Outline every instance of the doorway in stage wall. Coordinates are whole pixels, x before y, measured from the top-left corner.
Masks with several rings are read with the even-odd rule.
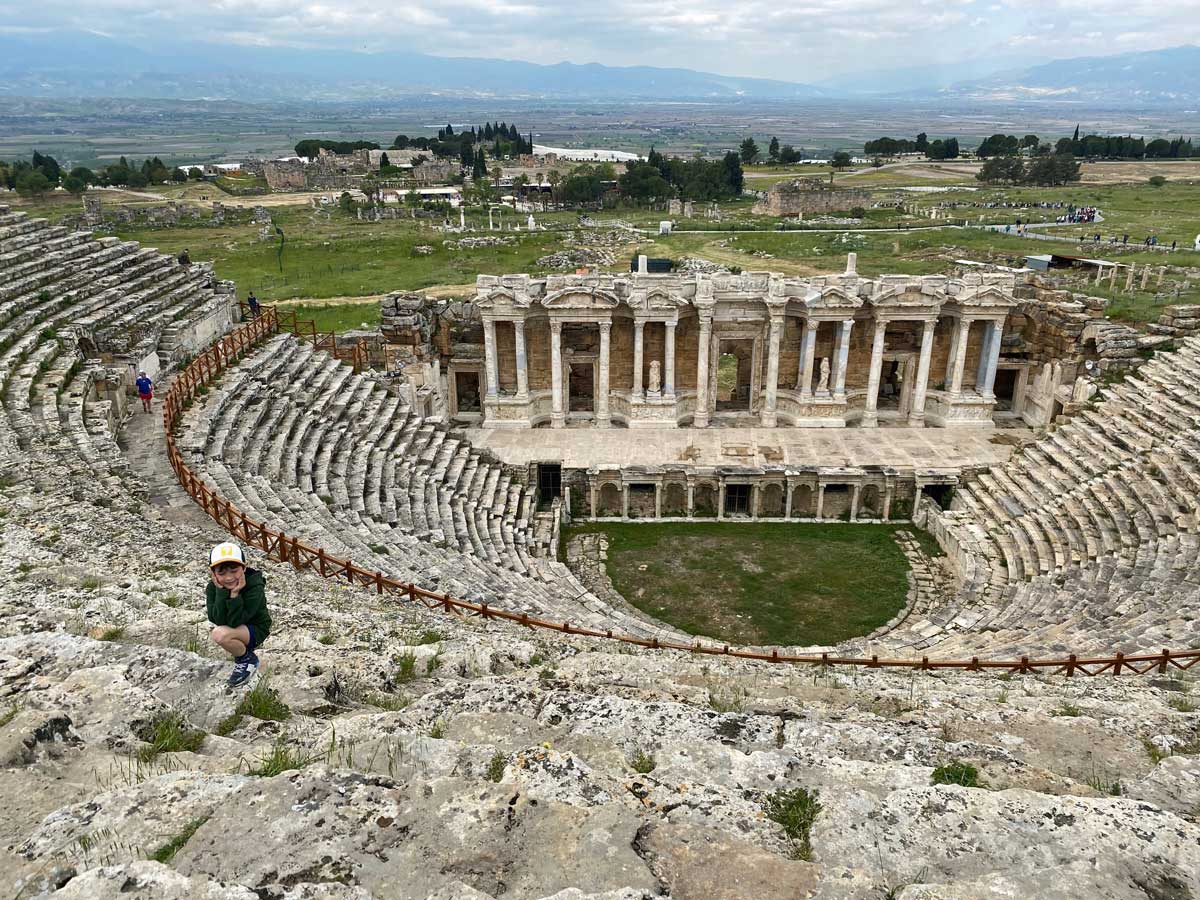
[[[568,413],[593,413],[595,401],[594,368],[594,363],[589,361],[585,362],[571,361],[569,365],[568,392],[569,400]]]
[[[478,372],[459,371],[455,373],[455,388],[456,410],[461,413],[478,413],[481,408],[480,385]]]
[[[916,354],[901,352],[886,352],[881,363],[880,380],[877,407],[881,419],[896,420],[906,420],[911,411],[917,364]]]
[[[715,408],[719,412],[747,412],[751,411],[752,369],[754,352],[754,341],[747,339],[721,339],[717,360]]]

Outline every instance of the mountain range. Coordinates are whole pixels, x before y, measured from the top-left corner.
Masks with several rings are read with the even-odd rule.
[[[898,102],[940,100],[1093,104],[1114,108],[1161,107],[1196,108],[1200,103],[1200,47],[1190,45],[1160,50],[1058,60],[1014,67],[1012,59],[929,65],[880,71],[840,74],[815,84],[722,75],[681,68],[562,63],[547,65],[501,59],[441,57],[409,52],[380,53],[208,44],[197,42],[160,43],[151,49],[86,31],[32,34],[0,33],[0,95],[35,97],[126,97],[130,98],[343,101],[429,96],[514,99],[809,100],[868,97]]]

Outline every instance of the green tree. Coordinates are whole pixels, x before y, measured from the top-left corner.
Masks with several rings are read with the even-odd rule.
[[[1010,157],[1002,156],[988,159],[976,175],[978,180],[988,183],[1002,183],[1017,184],[1023,181],[1026,173],[1023,161],[1018,157]]]
[[[802,154],[791,145],[787,145],[783,145],[780,151],[780,162],[786,164],[792,164],[798,162],[802,159]]]
[[[1043,186],[1054,186],[1080,181],[1080,167],[1074,156],[1068,153],[1056,153],[1051,155],[1033,158],[1030,163],[1025,178],[1027,183]]]
[[[51,156],[44,156],[34,149],[31,164],[34,169],[41,171],[52,185],[57,184],[61,177],[61,169],[57,161]]]
[[[40,198],[52,188],[51,182],[41,169],[31,168],[22,172],[16,179],[15,188],[19,195],[26,198]]]
[[[1021,138],[1020,146],[1023,150],[1027,148],[1032,149],[1037,148],[1040,144],[1040,138],[1035,134],[1027,134]]]
[[[914,151],[924,153],[929,149],[929,141],[925,132],[921,132],[916,137],[914,144]]]
[[[772,162],[778,162],[780,155],[780,144],[777,137],[773,136],[769,142],[768,155]]]
[[[760,151],[753,137],[747,137],[742,141],[739,149],[739,153],[742,163],[747,165],[752,164],[759,155]]]
[[[383,152],[380,157],[379,168],[381,171],[385,169],[390,167],[390,162],[387,153]]]
[[[740,196],[744,186],[744,173],[741,164],[742,160],[739,155],[731,151],[726,153],[721,162],[723,173],[723,181],[728,193],[734,197]]]
[[[831,161],[832,167],[836,169],[843,169],[851,166],[851,156],[845,151],[838,151],[833,154]]]
[[[626,167],[626,172],[619,178],[619,185],[622,195],[640,203],[645,201],[670,197],[674,193],[671,184],[665,180],[656,166],[648,162],[630,161]]]
[[[87,191],[87,184],[83,179],[79,178],[72,174],[69,174],[63,178],[63,186],[65,190],[74,195],[79,195]]]

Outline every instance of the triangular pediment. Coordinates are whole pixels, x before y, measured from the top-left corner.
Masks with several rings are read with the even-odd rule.
[[[571,286],[547,295],[541,302],[543,307],[550,309],[585,309],[608,310],[616,308],[619,304],[618,298],[607,292],[596,289]]]
[[[1013,307],[1019,302],[1014,295],[994,285],[983,285],[976,288],[970,288],[955,297],[955,302],[962,306],[978,307],[982,306],[999,307]]]
[[[803,298],[804,305],[811,309],[844,309],[851,308],[856,309],[862,306],[863,302],[859,296],[838,285],[828,285],[812,291]]]

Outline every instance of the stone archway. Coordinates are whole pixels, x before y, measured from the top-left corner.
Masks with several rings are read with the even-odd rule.
[[[598,497],[597,517],[604,517],[621,516],[623,512],[622,496],[620,486],[612,482],[607,482],[601,486]]]
[[[815,516],[815,491],[810,485],[799,485],[793,490],[791,514],[792,518],[811,518]]]
[[[767,518],[778,518],[783,516],[785,510],[783,485],[776,483],[769,483],[760,488],[759,509],[759,516]]]
[[[664,485],[662,512],[663,516],[685,516],[687,512],[687,491],[685,483],[671,482]]]

